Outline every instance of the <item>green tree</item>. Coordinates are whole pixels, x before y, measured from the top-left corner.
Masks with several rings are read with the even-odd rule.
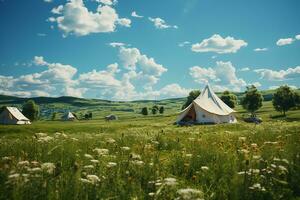
[[[89,119],[92,119],[93,115],[91,111],[89,114]]]
[[[141,111],[142,114],[144,115],[148,115],[148,108],[147,107],[143,107]]]
[[[34,121],[38,119],[39,115],[39,106],[32,100],[27,101],[23,106],[22,111],[22,112],[26,117],[32,121]]]
[[[194,90],[190,92],[188,96],[186,101],[182,107],[182,109],[184,109],[190,105],[193,101],[194,100],[200,95],[200,91],[198,90]]]
[[[56,118],[57,113],[55,112],[53,112],[52,115],[51,119],[53,120],[57,119]]]
[[[261,94],[254,85],[247,87],[247,89],[244,96],[241,101],[241,103],[244,109],[245,109],[249,112],[250,112],[252,116],[255,116],[255,112],[260,108],[262,107],[263,96]]]
[[[6,106],[1,106],[0,108],[0,112],[1,114],[4,110]]]
[[[162,114],[164,113],[164,106],[161,106],[159,109],[159,113]]]
[[[224,91],[221,97],[220,97],[223,102],[231,108],[234,108],[237,102],[237,97],[236,95],[231,93],[228,91]]]
[[[289,86],[285,85],[280,87],[279,87],[274,94],[272,102],[275,109],[276,110],[283,113],[284,116],[286,116],[286,112],[293,107],[295,107],[299,98],[299,95],[290,88]]]
[[[153,115],[157,114],[158,110],[158,107],[157,106],[153,106],[151,110]]]

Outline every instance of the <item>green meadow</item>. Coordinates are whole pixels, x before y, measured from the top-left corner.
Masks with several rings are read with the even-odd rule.
[[[239,106],[237,110],[238,124],[204,125],[181,127],[173,124],[184,99],[149,102],[110,103],[102,107],[98,105],[93,106],[77,105],[82,108],[78,113],[89,111],[93,112],[94,119],[69,122],[64,122],[58,119],[51,121],[46,117],[42,120],[26,126],[0,126],[0,199],[300,199],[300,110],[289,111],[285,117],[274,111],[271,102],[265,102],[257,114],[264,122],[259,125],[246,123],[241,120],[242,116],[248,114]],[[163,115],[156,115],[142,116],[139,112],[142,106],[165,105],[166,111]],[[112,113],[118,115],[120,120],[107,122],[102,117]],[[133,110],[123,110],[129,108]]]

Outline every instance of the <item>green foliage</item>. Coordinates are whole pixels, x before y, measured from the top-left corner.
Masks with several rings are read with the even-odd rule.
[[[91,112],[89,113],[84,114],[84,119],[87,120],[91,120],[93,116],[93,114]],[[75,116],[76,118],[78,117],[76,116]]]
[[[286,114],[286,112],[297,105],[297,102],[299,98],[299,95],[292,90],[289,86],[285,85],[278,88],[274,94],[272,102],[275,109],[276,110],[283,113],[284,117]]]
[[[1,114],[3,110],[4,112],[5,107],[6,106],[0,106],[0,112]]]
[[[52,115],[51,120],[55,120],[56,118],[57,113],[55,112],[53,112]]]
[[[143,107],[141,111],[142,115],[148,115],[148,108],[147,107]]]
[[[188,96],[186,101],[182,107],[182,109],[183,109],[189,106],[193,101],[194,100],[200,95],[200,91],[198,90],[194,90],[190,92]]]
[[[237,102],[237,96],[235,94],[231,93],[228,91],[224,91],[224,92],[220,98],[223,102],[231,108],[235,108],[235,106]]]
[[[243,108],[250,112],[253,115],[251,116],[255,116],[255,112],[260,108],[262,107],[263,96],[261,94],[254,85],[247,87],[247,89],[244,96],[241,101],[241,106],[242,104]]]
[[[161,106],[159,109],[159,113],[162,114],[164,113],[164,106]]]
[[[24,115],[25,116],[32,121],[34,121],[38,119],[39,115],[39,107],[33,100],[29,100],[23,105],[22,112]]]
[[[158,105],[157,107],[156,105],[152,107],[151,111],[153,115],[157,114],[158,110]]]

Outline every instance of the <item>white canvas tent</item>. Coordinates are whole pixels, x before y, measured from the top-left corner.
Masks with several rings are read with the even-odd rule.
[[[177,123],[186,122],[197,123],[201,124],[210,123],[214,124],[223,123],[236,123],[237,121],[234,115],[233,114],[235,111],[225,104],[211,89],[209,85],[206,85],[206,86],[198,97],[186,108],[182,111],[180,113],[176,121]]]
[[[31,124],[29,119],[24,116],[18,109],[19,108],[13,107],[5,107],[5,108],[0,114],[0,124],[15,124],[19,125],[24,124]]]
[[[70,120],[68,121],[76,120],[76,118],[72,112],[67,112],[69,113],[66,113],[63,117],[64,120]]]

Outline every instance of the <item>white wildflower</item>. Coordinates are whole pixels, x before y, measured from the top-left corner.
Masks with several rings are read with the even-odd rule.
[[[94,159],[90,160],[90,161],[95,164],[99,163],[99,161]]]
[[[165,178],[164,181],[165,185],[172,186],[177,185],[177,180],[174,178]]]
[[[93,184],[95,185],[96,184],[99,182],[100,182],[100,178],[98,176],[94,175],[87,175],[87,179]]]
[[[88,159],[94,159],[92,155],[88,154],[84,154],[84,157]]]
[[[179,189],[177,192],[180,196],[182,199],[187,200],[198,199],[200,199],[198,200],[203,199],[203,192],[199,190],[188,188],[184,189]]]
[[[109,150],[107,149],[94,148],[96,149],[92,150],[97,153],[99,156],[108,155],[109,154]]]
[[[130,161],[135,165],[140,166],[144,165],[144,162],[139,160],[132,160],[134,161]]]
[[[18,161],[18,166],[28,166],[29,165],[29,161],[20,161],[19,163]]]
[[[16,179],[20,177],[20,174],[18,173],[14,173],[16,174],[12,174],[8,176],[8,179]]]
[[[246,141],[246,137],[239,137],[238,140],[243,142]]]
[[[287,168],[281,165],[278,166],[279,170],[281,170],[283,172],[288,172]]]
[[[255,143],[253,143],[252,142],[251,147],[256,148],[259,146]]]
[[[106,140],[108,141],[107,142],[111,144],[116,142],[114,139],[110,138]]]
[[[152,192],[151,192],[147,194],[152,197],[156,194]]]
[[[87,165],[82,168],[86,169],[94,169],[94,166],[92,165]]]
[[[110,168],[117,166],[117,163],[113,162],[108,162],[107,167]]]
[[[49,174],[53,174],[56,167],[53,163],[43,163],[41,166],[41,168],[42,170],[47,172]]]
[[[124,151],[129,151],[130,149],[130,147],[125,146],[120,148]]]
[[[192,154],[185,154],[186,157],[191,158],[192,156]]]
[[[132,160],[133,159],[140,160],[141,158],[141,156],[137,154],[133,153],[131,155]]]
[[[201,166],[201,169],[205,171],[210,169],[208,168],[210,167],[205,166]]]

